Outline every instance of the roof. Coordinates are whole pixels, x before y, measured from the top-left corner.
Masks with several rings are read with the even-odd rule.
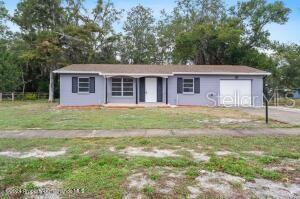
[[[240,65],[139,65],[117,64],[73,64],[57,70],[53,71],[54,73],[65,74],[96,74],[108,76],[120,75],[137,76],[147,75],[160,76],[170,76],[178,74],[191,74],[224,75],[270,75],[270,73],[254,68],[246,66]]]

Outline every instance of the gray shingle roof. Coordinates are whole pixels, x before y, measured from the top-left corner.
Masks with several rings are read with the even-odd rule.
[[[246,74],[253,75],[268,75],[271,73],[254,68],[246,66],[240,65],[137,65],[115,64],[73,64],[60,69],[53,72],[58,73],[98,73],[104,75],[163,75],[186,74],[235,74],[248,75]]]

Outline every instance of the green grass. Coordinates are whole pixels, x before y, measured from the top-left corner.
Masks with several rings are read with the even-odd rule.
[[[271,180],[280,181],[286,179],[286,174],[266,169],[267,165],[280,163],[288,158],[298,160],[300,156],[300,136],[278,137],[235,137],[224,136],[220,137],[192,137],[178,138],[174,137],[154,138],[107,138],[73,139],[27,139],[23,140],[15,139],[0,139],[0,151],[12,150],[19,151],[27,151],[37,148],[43,150],[58,150],[65,146],[67,153],[62,156],[41,159],[35,158],[18,159],[14,158],[9,158],[0,156],[0,190],[15,186],[22,186],[24,182],[50,180],[57,180],[63,183],[64,188],[84,189],[84,193],[77,197],[98,198],[123,198],[126,191],[127,177],[137,172],[142,171],[146,173],[150,179],[158,183],[167,179],[160,171],[164,168],[168,168],[175,172],[182,172],[186,177],[181,180],[173,196],[185,190],[187,185],[192,184],[199,175],[201,170],[206,170],[214,172],[218,171],[245,178],[247,180],[252,180],[255,178],[263,178]],[[187,149],[192,149],[199,152],[204,152],[208,154],[212,154],[209,162],[195,162],[191,156],[185,155],[174,157],[159,158],[138,156],[134,157],[127,157],[116,152],[112,152],[107,149],[112,146],[119,148],[128,146],[139,147],[145,147],[150,149],[154,147],[166,149],[177,149],[179,154],[183,154],[178,146]],[[142,193],[150,197],[161,197],[154,186],[147,185],[142,189]],[[215,157],[214,152],[220,150],[227,150],[240,154],[237,156],[233,156]],[[246,155],[243,151],[252,151],[255,150],[260,150],[265,152],[265,156]],[[30,182],[26,187],[28,190],[37,188]],[[300,165],[294,165],[299,167],[296,169],[294,175],[299,175],[299,169]],[[188,192],[185,191],[181,196],[184,198]],[[89,151],[88,155],[83,153]],[[235,185],[237,188],[241,185]]]
[[[56,103],[50,104],[45,101],[17,101],[13,102],[0,102],[0,129],[12,130],[19,129],[56,129],[60,130],[69,129],[124,129],[170,129],[193,128],[209,128],[213,127],[224,128],[254,128],[269,127],[264,124],[263,118],[248,115],[237,110],[222,108],[196,107],[188,108],[133,108],[123,109],[93,108],[65,109],[59,109]],[[216,121],[222,118],[251,119],[258,121],[236,124],[222,124]],[[289,125],[281,124],[273,121],[269,126],[274,127],[289,127]]]

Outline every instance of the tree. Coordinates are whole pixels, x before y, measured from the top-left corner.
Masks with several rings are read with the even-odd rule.
[[[174,53],[174,60],[185,63],[191,61],[196,64],[244,64],[239,60],[244,60],[242,56],[247,56],[248,52],[257,51],[258,48],[263,49],[267,49],[270,43],[269,38],[269,34],[267,30],[265,30],[265,26],[271,23],[277,23],[282,24],[286,22],[288,18],[289,9],[284,7],[282,2],[276,1],[273,3],[268,3],[264,0],[251,0],[247,2],[238,3],[237,7],[232,7],[229,13],[222,12],[224,9],[224,5],[219,1],[213,4],[220,7],[210,6],[209,8],[204,2],[201,6],[211,10],[209,11],[201,12],[198,14],[194,14],[195,12],[191,6],[192,4],[186,2],[195,2],[191,0],[183,0],[185,7],[183,14],[188,12],[190,13],[185,15],[189,18],[198,18],[196,17],[190,17],[199,15],[202,20],[198,20],[191,30],[184,31],[176,38],[176,45]],[[219,11],[223,14],[220,15],[215,11]]]
[[[1,43],[0,46],[0,92],[11,92],[16,90],[20,85],[21,80],[20,79],[21,72],[19,67],[17,65],[15,59],[15,55],[10,53],[9,49],[7,49],[7,47]]]
[[[125,34],[122,41],[122,45],[123,47],[121,53],[121,59],[123,63],[144,64],[150,64],[156,62],[156,55],[157,49],[156,42],[154,18],[152,14],[152,10],[139,5],[130,10],[127,14],[127,19],[123,27]]]
[[[20,70],[16,63],[15,55],[10,52],[9,45],[10,39],[12,35],[8,28],[5,24],[6,21],[8,16],[8,12],[4,5],[3,1],[0,1],[0,55],[0,92],[4,92],[7,91],[9,92],[14,91],[19,87],[20,83],[19,84],[20,78]]]
[[[280,64],[280,68],[282,72],[282,84],[277,87],[282,87],[282,86],[293,89],[298,88],[296,89],[300,88],[300,46],[295,44],[288,45],[286,44],[278,44],[277,42],[276,47],[277,51],[276,56]]]
[[[177,37],[176,44],[174,52],[174,61],[177,62],[186,63],[191,62],[195,64],[226,64],[230,60],[233,55],[233,51],[239,47],[239,43],[241,39],[241,35],[242,31],[236,27],[236,23],[223,23],[218,25],[208,24],[200,24],[195,26],[192,30],[188,32],[182,33]]]
[[[272,23],[283,24],[288,21],[288,14],[290,13],[290,9],[285,7],[283,1],[276,1],[268,4],[266,0],[250,0],[245,2],[240,2],[235,6],[230,8],[230,14],[240,20],[241,26],[244,30],[244,36],[243,41],[246,48],[258,47],[263,48],[269,47],[268,45],[270,44],[269,39],[270,34],[268,30],[266,30],[266,26]]]

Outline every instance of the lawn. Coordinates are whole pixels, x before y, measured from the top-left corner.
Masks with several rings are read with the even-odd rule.
[[[7,190],[13,190],[34,191],[43,186],[47,187],[50,183],[48,189],[58,188],[62,190],[79,189],[78,193],[71,193],[67,194],[63,192],[59,195],[66,197],[91,198],[120,198],[127,197],[135,198],[139,196],[150,198],[186,198],[196,194],[198,189],[203,191],[201,196],[208,198],[224,197],[228,195],[233,197],[237,194],[243,198],[252,194],[259,198],[267,198],[260,194],[270,193],[279,194],[280,190],[299,187],[300,163],[300,136],[280,137],[229,137],[225,136],[219,137],[211,137],[193,137],[177,138],[173,137],[155,138],[99,138],[77,139],[0,139],[0,190],[4,197],[8,197]],[[62,150],[66,150],[64,154],[51,157],[35,157],[47,151],[49,153]],[[19,158],[17,153],[24,154],[37,150],[41,151],[26,157]],[[265,192],[266,186],[276,187],[273,191]],[[24,196],[24,193],[11,194],[12,198]],[[254,193],[245,192],[246,188],[252,191]],[[7,153],[15,156],[8,158]],[[265,182],[259,188],[260,181]],[[283,183],[285,183],[284,188],[279,188]],[[218,189],[221,185],[224,189]],[[200,181],[207,179],[207,182]],[[257,187],[252,190],[253,186]],[[261,188],[261,192],[257,191]]]
[[[56,129],[60,130],[85,129],[147,129],[151,128],[158,129],[202,128],[243,128],[266,127],[264,123],[264,119],[260,117],[254,116],[235,110],[227,108],[197,107],[159,108],[130,108],[126,109],[92,108],[66,109],[62,109],[58,108],[56,103],[48,103],[45,101],[17,101],[13,102],[0,102],[0,129],[10,130],[21,129]],[[277,122],[273,121],[268,127],[288,127],[290,125],[281,124]]]

